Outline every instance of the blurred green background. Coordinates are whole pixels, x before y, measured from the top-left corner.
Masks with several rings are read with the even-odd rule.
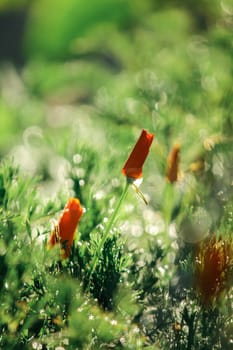
[[[197,325],[193,349],[231,348],[232,319],[232,293],[229,294],[221,322],[211,313],[205,313],[194,297],[189,284],[194,263],[188,254],[192,249],[185,243],[205,238],[208,233],[229,237],[233,229],[232,213],[233,193],[232,179],[233,167],[233,0],[217,0],[133,0],[0,0],[0,215],[1,246],[0,251],[2,283],[0,326],[5,344],[31,345],[32,339],[42,338],[64,329],[73,340],[74,348],[87,344],[86,350],[108,342],[127,333],[129,345],[121,344],[124,349],[141,349],[142,345],[136,345],[138,329],[127,329],[137,322],[143,334],[141,342],[160,348],[156,338],[161,337],[161,349],[192,349],[188,345],[194,318]],[[93,284],[93,293],[102,291],[116,314],[111,314],[109,319],[94,305],[85,306],[86,298],[79,290],[88,277],[90,263],[95,253],[98,240],[126,181],[120,170],[143,127],[154,133],[155,139],[144,168],[144,181],[140,187],[149,203],[147,207],[131,190],[120,214],[109,250],[109,266],[100,265],[99,276]],[[86,210],[80,224],[72,258],[64,268],[65,274],[59,280],[53,254],[49,257],[45,247],[51,228],[50,218],[56,217],[70,196],[77,196]],[[170,186],[165,179],[168,153],[176,141],[181,144],[179,182]],[[118,293],[118,283],[132,287],[137,294],[141,310],[132,301],[132,291],[118,295],[124,305],[114,308],[113,296]],[[176,320],[185,324],[182,335],[173,332]],[[113,284],[109,273],[117,267],[117,282]],[[18,165],[20,173],[5,161],[9,157]],[[96,336],[93,332],[92,313],[95,317]],[[124,244],[117,241],[119,230]],[[103,308],[103,300],[97,295],[99,303]],[[116,328],[115,316],[121,320]],[[216,334],[222,339],[217,345]],[[72,309],[68,310],[75,294]],[[75,331],[83,327],[81,334]]]
[[[143,127],[155,133],[159,145],[153,155],[152,169],[160,167],[159,172],[164,171],[166,155],[175,141],[181,141],[183,169],[205,152],[209,138],[211,143],[228,142],[232,132],[231,110],[232,106],[232,22],[233,4],[231,0],[174,1],[144,0],[94,0],[89,3],[81,0],[49,0],[29,1],[12,0],[0,2],[0,124],[0,156],[13,155],[17,162],[33,175],[42,173],[42,177],[53,176],[48,168],[54,154],[63,155],[76,144],[93,147],[102,156],[102,150],[106,150],[118,170],[128,148]]]
[[[155,141],[145,174],[147,178],[144,189],[152,199],[154,207],[161,210],[167,154],[175,142],[181,142],[181,170],[188,180],[194,182],[195,191],[199,180],[206,179],[187,174],[191,164],[201,160],[205,166],[206,178],[211,185],[203,185],[210,198],[210,209],[218,221],[220,214],[214,203],[220,190],[229,194],[228,188],[231,182],[232,121],[233,23],[233,2],[229,0],[174,1],[144,0],[94,0],[87,2],[80,0],[63,0],[15,1],[1,1],[0,10],[0,157],[11,156],[28,176],[39,176],[45,195],[56,194],[67,182],[69,172],[77,160],[76,154],[84,154],[95,167],[95,190],[111,183],[111,179],[118,179],[116,188],[122,184],[124,179],[120,175],[120,170],[131,147],[143,127],[156,134]],[[79,175],[86,171],[83,161]],[[199,184],[199,192],[204,192]]]

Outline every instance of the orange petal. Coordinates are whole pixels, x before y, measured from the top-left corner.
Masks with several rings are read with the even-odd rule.
[[[232,257],[233,249],[232,240],[223,240],[220,236],[218,239],[215,237],[213,237],[208,240],[201,243],[197,248],[196,262],[195,269],[195,285],[200,295],[202,302],[207,305],[212,303],[219,298],[224,290],[228,288],[229,281],[231,268],[232,264]]]
[[[74,198],[70,198],[65,207],[60,217],[57,225],[52,232],[50,238],[48,242],[48,247],[54,246],[56,243],[60,242],[61,246],[64,251],[63,257],[68,257],[70,253],[71,245],[72,247],[75,231],[83,212],[83,208],[82,208],[78,199]]]
[[[149,133],[145,130],[143,129],[139,138],[135,145],[124,166],[122,169],[122,173],[129,178],[133,179],[137,179],[142,177],[142,168],[145,161],[148,155],[150,147],[153,141],[154,135],[154,134]]]

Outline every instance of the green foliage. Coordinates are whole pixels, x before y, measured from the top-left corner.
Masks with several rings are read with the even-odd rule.
[[[30,55],[34,55],[40,53],[40,55],[55,58],[64,58],[72,49],[73,41],[78,38],[85,36],[86,32],[101,22],[110,22],[116,24],[125,24],[127,20],[131,20],[135,11],[128,0],[119,0],[121,1],[112,0],[108,1],[104,0],[93,0],[91,4],[85,4],[81,1],[77,0],[72,0],[67,4],[64,0],[54,1],[53,0],[45,1],[42,0],[33,4],[26,38],[28,50]],[[52,11],[54,16],[49,16]],[[46,41],[43,37],[47,37]],[[56,8],[55,12],[52,10]]]
[[[71,346],[79,346],[83,348],[89,344],[93,343],[93,348],[104,343],[118,343],[120,338],[130,334],[130,326],[125,331],[125,325],[117,314],[105,314],[90,297],[86,298],[83,293],[87,286],[89,275],[88,265],[95,254],[99,238],[93,234],[89,237],[90,244],[80,239],[74,247],[70,259],[66,261],[60,261],[57,250],[46,252],[44,243],[39,243],[39,237],[43,237],[46,229],[46,224],[43,232],[35,231],[39,213],[31,205],[31,197],[34,193],[33,202],[36,207],[35,188],[37,182],[26,181],[12,163],[7,162],[1,165],[1,224],[0,228],[1,246],[0,252],[1,268],[1,346],[16,349],[20,346],[26,348],[38,343],[48,347],[62,344],[63,340],[70,338]],[[123,245],[119,241],[118,235],[114,234],[105,243],[90,285],[90,292],[103,309],[114,309],[113,299],[122,280],[122,275],[127,266],[127,260],[123,253]],[[13,214],[9,214],[13,204],[12,196],[19,201],[17,211]],[[40,216],[44,223],[46,218],[41,211]],[[56,335],[60,332],[64,335],[56,340]],[[78,326],[79,332],[74,331]]]
[[[17,1],[1,2],[0,10],[22,8],[28,15],[24,33],[25,62],[23,66],[16,66],[9,62],[0,65],[0,287],[0,349],[130,349],[181,350],[232,349],[232,326],[233,298],[232,275],[233,267],[229,265],[229,281],[218,301],[210,306],[203,305],[195,283],[196,251],[202,241],[209,236],[217,236],[232,243],[233,206],[232,167],[233,162],[232,81],[232,16],[233,10],[231,1],[156,1],[100,0],[89,3],[79,1]],[[131,188],[106,241],[100,250],[100,243],[124,185],[121,169],[142,127],[155,133],[155,139],[143,170],[144,180],[140,188],[149,203],[147,207]],[[79,197],[84,212],[79,224],[69,259],[61,260],[59,245],[48,251],[46,244],[53,226],[69,197]],[[178,182],[170,184],[165,179],[168,154],[176,141],[181,145]],[[96,267],[92,269],[96,257]]]
[[[117,287],[122,277],[122,273],[125,272],[127,264],[126,263],[126,258],[123,254],[123,247],[118,243],[116,235],[107,239],[104,245],[101,256],[99,257],[97,266],[92,276],[92,286],[90,289],[93,295],[105,309],[113,309],[113,297]],[[93,256],[95,254],[98,243],[97,241],[97,246],[94,246]]]

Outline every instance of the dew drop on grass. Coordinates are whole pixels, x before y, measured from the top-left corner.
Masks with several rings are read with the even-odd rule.
[[[33,342],[32,344],[32,348],[36,350],[41,350],[43,348],[42,344],[41,344],[37,342]]]
[[[69,340],[70,339],[66,338],[64,339],[63,340],[63,344],[65,345],[69,345]]]
[[[94,195],[94,199],[99,200],[103,198],[104,198],[105,192],[101,190],[97,191]]]
[[[82,155],[78,154],[75,154],[73,157],[73,162],[76,164],[80,164],[82,161]]]
[[[113,178],[111,181],[112,186],[116,188],[120,186],[120,182],[118,178]]]
[[[117,321],[115,320],[111,320],[110,324],[111,322],[111,326],[112,324],[113,326],[117,325]]]
[[[156,226],[151,224],[147,224],[145,229],[147,230],[145,231],[149,233],[147,234],[153,235],[153,236],[158,234],[159,232],[159,228]]]
[[[83,187],[85,184],[85,180],[84,179],[80,179],[79,182],[80,187]]]

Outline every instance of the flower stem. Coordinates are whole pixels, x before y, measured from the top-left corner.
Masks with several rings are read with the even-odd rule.
[[[127,181],[125,186],[120,197],[118,202],[106,227],[106,229],[100,242],[97,250],[93,260],[90,272],[89,278],[89,282],[87,288],[88,291],[90,288],[91,278],[95,270],[98,259],[100,255],[105,242],[108,237],[116,218],[120,208],[127,194],[130,183]]]

